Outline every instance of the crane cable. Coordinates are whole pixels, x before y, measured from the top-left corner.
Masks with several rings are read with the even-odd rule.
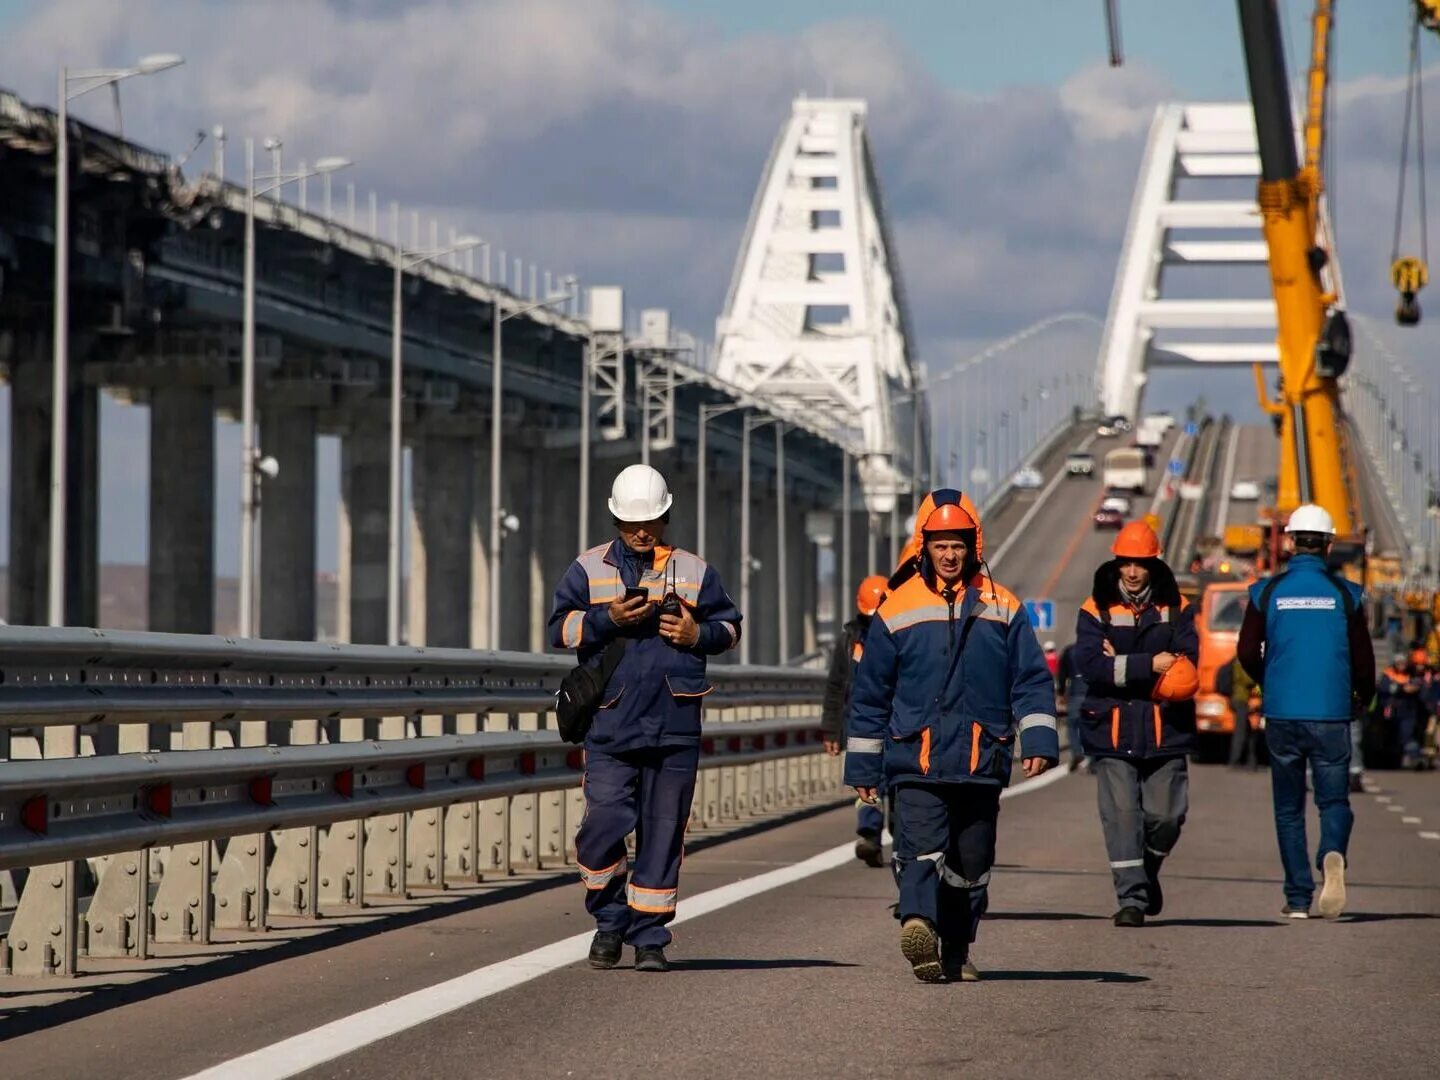
[[[1392,250],[1391,280],[1402,296],[1396,310],[1397,323],[1412,326],[1420,321],[1420,311],[1414,295],[1428,282],[1428,225],[1427,218],[1423,105],[1423,81],[1421,77],[1419,43],[1422,21],[1418,14],[1412,23],[1404,116]],[[1400,244],[1404,221],[1405,197],[1413,114],[1416,144],[1417,187],[1420,233],[1420,258],[1400,255]]]

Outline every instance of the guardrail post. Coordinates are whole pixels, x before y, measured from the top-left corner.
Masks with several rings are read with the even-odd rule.
[[[99,872],[99,882],[85,916],[87,956],[102,958],[147,957],[150,928],[150,858],[148,849],[108,857]],[[162,748],[151,725],[144,723],[116,724],[113,736],[113,753],[137,753]]]
[[[445,808],[444,867],[443,871],[446,878],[475,882],[479,880],[477,857],[479,845],[479,804],[475,802],[461,802]],[[454,719],[455,734],[466,735],[474,734],[479,730],[478,717],[473,713],[457,715]]]
[[[566,865],[567,859],[566,812],[569,789],[558,789],[537,795],[538,809],[537,860],[538,865]],[[556,725],[552,720],[552,714],[547,712],[536,717],[537,725],[540,729],[555,730]]]
[[[31,869],[20,898],[8,937],[12,955],[12,970],[15,975],[76,975],[78,963],[78,880],[83,863],[57,863]],[[42,737],[43,755],[46,759],[75,757],[78,749],[78,729],[73,726],[45,727]]]
[[[514,796],[511,801],[510,825],[511,829],[511,853],[512,865],[535,870],[540,869],[541,831],[540,796],[532,794]],[[524,713],[517,716],[516,730],[534,731],[539,729],[539,715],[535,713]]]
[[[370,818],[365,821],[367,844],[364,856],[367,894],[388,896],[409,899],[407,883],[408,845],[407,813]],[[379,720],[379,734],[381,741],[406,738],[407,724],[405,717],[386,717]]]
[[[479,802],[479,826],[480,832],[477,865],[477,872],[483,875],[497,874],[504,877],[512,873],[511,848],[511,799],[503,797]],[[509,731],[509,715],[502,712],[491,712],[485,716],[484,731]]]
[[[174,846],[170,849],[154,904],[155,920],[154,940],[158,942],[210,944],[212,923],[211,908],[212,846],[209,841]],[[187,722],[182,724],[181,745],[184,750],[210,749],[212,741],[212,725],[207,722]]]
[[[326,903],[348,906],[358,910],[363,908],[366,879],[366,823],[359,818],[332,823],[322,839],[319,890],[319,899]],[[363,718],[342,718],[337,722],[327,723],[327,733],[331,742],[363,742],[377,722]]]
[[[445,807],[435,807],[410,813],[407,842],[407,886],[445,890]],[[440,715],[427,714],[420,717],[419,733],[422,738],[439,736],[445,734],[446,718]]]
[[[261,931],[268,929],[267,911],[270,886],[267,877],[270,838],[266,833],[230,838],[227,843],[214,886],[215,924],[216,928]],[[239,745],[244,747],[265,746],[270,742],[270,725],[264,721],[247,721],[239,724]],[[312,732],[309,742],[316,742],[316,721],[295,721],[290,740],[292,744],[304,741],[297,733],[307,724]]]
[[[320,856],[322,845],[319,828],[314,826],[273,832],[273,854],[266,889],[268,911],[278,914],[314,919],[319,918]],[[292,721],[288,739],[291,745],[315,745],[319,743],[319,723],[312,719]],[[262,836],[260,850],[262,867],[265,848]]]

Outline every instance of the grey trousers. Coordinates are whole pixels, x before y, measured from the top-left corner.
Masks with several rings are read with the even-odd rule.
[[[1160,864],[1177,843],[1188,808],[1188,764],[1184,755],[1162,759],[1134,761],[1105,757],[1092,760],[1092,771],[1096,777],[1099,812],[1119,906],[1145,908],[1149,900],[1149,871],[1158,872]]]

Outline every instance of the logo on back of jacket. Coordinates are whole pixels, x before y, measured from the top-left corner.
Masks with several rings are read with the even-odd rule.
[[[1321,596],[1301,597],[1285,597],[1277,598],[1276,603],[1277,610],[1335,610],[1337,606],[1337,598],[1333,596],[1325,597]]]

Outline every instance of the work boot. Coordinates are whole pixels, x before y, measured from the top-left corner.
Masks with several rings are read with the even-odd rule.
[[[639,972],[667,972],[671,969],[663,948],[659,946],[638,946],[635,951],[635,970]]]
[[[944,975],[948,982],[979,982],[980,976],[978,970],[968,957],[968,944],[951,945],[947,943],[941,943],[941,962]]]
[[[600,931],[595,934],[590,947],[588,959],[592,968],[603,970],[613,968],[621,958],[623,938],[619,933]]]
[[[903,920],[901,936],[901,951],[911,966],[916,978],[922,982],[935,983],[944,981],[945,975],[940,961],[939,942],[935,929],[927,919],[913,916]]]
[[[1117,911],[1113,918],[1114,926],[1127,928],[1143,927],[1145,920],[1145,912],[1138,907],[1124,906]]]
[[[1331,851],[1326,853],[1322,861],[1323,881],[1318,903],[1318,909],[1321,916],[1327,919],[1336,919],[1343,913],[1346,901],[1345,862],[1343,855],[1337,851]]]
[[[1149,917],[1158,916],[1163,911],[1164,899],[1163,892],[1159,879],[1159,873],[1164,858],[1148,851],[1144,855],[1144,867],[1147,878],[1147,904],[1144,910],[1144,914]]]
[[[882,846],[879,833],[867,832],[859,835],[855,845],[855,857],[868,866],[878,868],[883,867],[884,863]]]

